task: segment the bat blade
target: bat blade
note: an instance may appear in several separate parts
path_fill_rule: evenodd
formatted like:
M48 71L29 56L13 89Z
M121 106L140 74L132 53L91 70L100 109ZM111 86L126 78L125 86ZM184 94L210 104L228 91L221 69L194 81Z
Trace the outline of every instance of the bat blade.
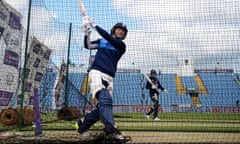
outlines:
M147 81L152 85L156 86L157 87L151 80L145 72L144 74L143 74ZM157 91L159 90L157 89L156 89Z
M83 2L80 0L79 3L79 7L80 13L83 15L81 16L86 16L86 10Z
M145 72L144 74L143 74L146 79L150 84L154 85L150 79Z

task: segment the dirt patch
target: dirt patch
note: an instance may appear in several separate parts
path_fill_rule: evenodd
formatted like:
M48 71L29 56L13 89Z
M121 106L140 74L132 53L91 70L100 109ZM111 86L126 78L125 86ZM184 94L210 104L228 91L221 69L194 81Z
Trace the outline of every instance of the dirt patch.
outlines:
M96 131L90 131L91 135L88 137L83 137L79 135L76 131L44 131L42 136L35 136L33 132L19 132L14 136L10 138L0 140L0 144L10 144L14 143L21 144L31 144L35 143L50 144L59 144L66 143L77 144L82 143L80 144L99 143L97 144L105 143L103 144L112 143L149 143L170 144L168 143L175 144L186 144L190 143L205 144L209 143L216 144L228 143L229 144L236 144L240 143L240 133L211 133L189 132L153 132L145 131L147 132L133 131L124 131L123 134L125 136L131 136L131 138L128 142L124 141L118 142L120 141L115 141L106 137L106 136L102 135L102 132Z
M33 132L16 132L18 133L11 132L7 134L2 134L2 137L0 137L0 144L48 144L69 144L89 144L93 143L100 144L110 144L114 143L119 144L123 144L128 142L131 141L130 137L125 137L125 140L120 141L118 140L113 139L107 136L102 132L96 131L89 131L90 135L88 136L83 136L79 135L79 133L75 131L44 131L41 135L37 136L35 136Z
M136 132L130 131L132 132L124 132L125 135L130 135L132 139L132 143L151 143L170 144L184 144L193 143L202 144L222 144L226 143L233 144L239 144L240 142L240 133L215 133L195 132L142 132L134 131Z

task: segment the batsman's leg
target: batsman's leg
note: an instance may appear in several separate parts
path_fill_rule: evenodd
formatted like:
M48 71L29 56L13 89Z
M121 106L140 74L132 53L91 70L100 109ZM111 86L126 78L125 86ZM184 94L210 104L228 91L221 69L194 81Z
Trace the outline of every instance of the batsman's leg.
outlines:
M101 72L96 70L91 70L88 75L88 84L90 88L90 92L93 97L94 97L98 90L101 90L103 86L102 87ZM91 126L92 125L99 120L99 110L98 108L91 111L91 112L86 115L83 122L80 119L78 122L79 129L78 130L79 133L82 133L88 130Z
M99 102L99 116L101 120L105 126L104 132L105 131L107 133L112 133L114 130L114 120L112 108L112 97L107 89L103 88L105 89L103 89L97 94L97 98Z
M160 101L156 100L154 102L154 112L153 116L154 120L160 120L158 118L158 114L159 102Z
M109 92L106 88L103 88L97 95L97 96L99 103L99 116L104 125L105 125L104 132L108 135L115 139L121 140L125 139L124 138L119 130L114 127L114 120L112 106L112 97Z
M85 117L83 123L80 119L78 122L78 126L79 126L78 132L81 134L88 130L91 126L99 120L99 109L97 109L99 108L95 109L88 113L87 114Z
M152 108L154 107L150 107L149 113L148 111L146 114L147 115L153 114L152 113L154 109Z

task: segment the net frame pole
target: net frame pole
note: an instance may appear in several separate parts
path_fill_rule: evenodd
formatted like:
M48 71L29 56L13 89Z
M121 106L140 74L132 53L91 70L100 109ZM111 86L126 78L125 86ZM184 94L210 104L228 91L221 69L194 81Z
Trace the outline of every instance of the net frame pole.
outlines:
M69 26L69 34L68 45L67 60L66 76L65 80L66 84L65 82L65 95L64 100L65 98L64 106L67 107L68 107L68 87L69 89L68 84L68 79L69 81L68 77L69 73L69 69L70 57L69 59L70 53L71 42L72 28L72 23L70 23ZM66 116L66 112L64 110L64 117Z
M21 96L20 114L18 115L20 115L19 126L20 130L22 129L22 125L23 119L22 115L23 113L23 104L24 100L25 86L26 71L27 59L28 44L29 36L30 23L31 13L32 0L29 0L28 14L27 25L26 38L25 42L26 40L26 43L24 55L24 64L22 77L22 81Z

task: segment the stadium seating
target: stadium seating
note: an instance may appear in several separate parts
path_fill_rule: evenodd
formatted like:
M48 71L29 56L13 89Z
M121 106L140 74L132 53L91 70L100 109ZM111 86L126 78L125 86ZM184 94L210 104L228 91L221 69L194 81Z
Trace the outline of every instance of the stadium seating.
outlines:
M70 106L74 106L83 105L85 101L83 97L80 96L80 91L83 79L85 75L85 73L69 73L68 78L69 78L68 81L68 89L67 93L63 92L63 101L67 101L67 105ZM65 97L65 94L67 94L67 97ZM65 87L64 88L65 90Z
M168 90L168 92L167 94L163 93L161 93L162 101L161 105L164 106L171 106L173 104L191 104L191 100L189 96L185 94L180 94L182 95L177 94L177 91L175 81L176 74L161 74L159 77L160 82L162 85L162 86Z
M239 100L240 91L240 87L236 82L234 79L233 75L230 73L220 73L216 74L212 73L199 73L199 74L207 88L209 93L206 95L199 95L202 105L209 106L233 106L235 105L235 101Z
M40 101L41 107L51 107L53 101L52 100L53 93L55 81L57 76L57 73L53 72L47 72L44 76L40 86Z
M231 73L221 73L217 74L213 73L198 73L199 77L201 78L204 85L207 89L208 93L206 94L199 94L201 105L206 106L234 106L240 95L240 86L235 80ZM122 73L118 72L114 80L113 103L115 105L146 105L151 104L151 100L147 89L145 89L146 81L145 77L140 73ZM177 93L175 80L176 74L172 73L165 73L158 76L161 84L164 88L168 90L168 94L161 92L160 95L160 102L161 106L170 106L175 104L180 105L189 105L192 103L191 98L189 94L179 94ZM79 97L80 93L79 93L81 86L85 73L70 73L69 77L67 97L68 105L71 106L84 105L84 97ZM53 72L48 72L44 77L40 88L41 104L42 107L49 107L53 104L52 100L55 81L57 76L57 74ZM197 88L198 86L193 76L183 76L182 79L183 86L186 88ZM65 90L63 93L63 99L65 102Z
M193 88L198 88L198 85L197 85L195 80L193 76L182 76L182 80L184 88L188 88L186 89Z
M114 78L113 93L113 103L116 105L137 105L141 104L141 96L143 91L141 89L141 85L143 81L143 77L138 73L117 73L115 79Z

